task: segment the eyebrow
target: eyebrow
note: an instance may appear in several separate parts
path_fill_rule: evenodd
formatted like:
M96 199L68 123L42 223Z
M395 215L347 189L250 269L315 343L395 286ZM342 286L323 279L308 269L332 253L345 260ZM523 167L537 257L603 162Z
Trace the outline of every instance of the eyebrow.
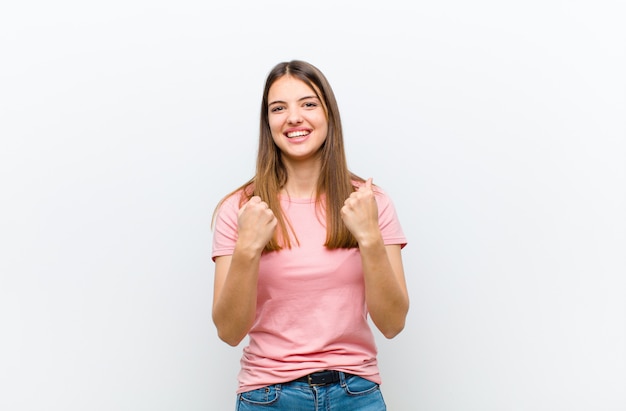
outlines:
M298 99L298 101L301 101L309 99L316 99L319 101L321 101L317 96L313 95L309 96L305 96ZM271 102L267 105L269 106L280 103L285 104L287 103L285 101L277 100L272 102Z

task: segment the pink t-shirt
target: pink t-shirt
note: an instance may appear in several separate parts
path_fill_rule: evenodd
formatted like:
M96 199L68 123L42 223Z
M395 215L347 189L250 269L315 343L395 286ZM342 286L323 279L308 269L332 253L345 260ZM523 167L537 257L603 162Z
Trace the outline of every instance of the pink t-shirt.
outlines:
M241 362L238 393L252 390L272 384L290 381L312 372L329 369L351 373L381 384L376 356L377 350L373 335L368 323L361 260L358 248L329 250L323 246L326 236L325 221L320 221L314 200L281 198L281 205L297 236L300 246L292 240L292 248L264 254L260 260L256 319L249 333L249 345L244 348ZM240 195L236 194L227 199L219 209L213 237L213 257L232 255L237 237L237 216ZM406 245L406 240L390 199L380 188L375 187L379 214L379 224L385 244Z

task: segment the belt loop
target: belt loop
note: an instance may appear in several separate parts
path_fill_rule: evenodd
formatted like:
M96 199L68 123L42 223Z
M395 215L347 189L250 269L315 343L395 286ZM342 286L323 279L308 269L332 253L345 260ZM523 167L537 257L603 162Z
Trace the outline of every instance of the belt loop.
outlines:
M345 373L343 372L339 372L339 380L340 386L344 387L347 385L346 382L347 377Z

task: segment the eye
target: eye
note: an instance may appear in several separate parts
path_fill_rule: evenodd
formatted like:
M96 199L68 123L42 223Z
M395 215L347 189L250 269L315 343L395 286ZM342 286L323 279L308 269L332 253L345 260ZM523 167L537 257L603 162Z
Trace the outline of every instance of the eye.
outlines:
M284 106L275 106L270 109L270 112L279 112L284 110Z
M318 106L319 105L315 102L306 102L304 105L305 107L310 108L314 108Z

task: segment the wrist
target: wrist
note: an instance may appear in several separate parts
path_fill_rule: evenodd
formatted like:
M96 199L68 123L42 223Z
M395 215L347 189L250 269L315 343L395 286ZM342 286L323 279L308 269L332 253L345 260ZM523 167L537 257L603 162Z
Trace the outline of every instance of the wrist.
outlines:
M384 247L384 242L379 231L378 233L374 233L356 238L360 249L366 249L378 247Z
M237 241L234 249L233 254L236 254L244 258L251 260L260 257L264 249L264 246L260 246L252 244L253 243L248 243Z

